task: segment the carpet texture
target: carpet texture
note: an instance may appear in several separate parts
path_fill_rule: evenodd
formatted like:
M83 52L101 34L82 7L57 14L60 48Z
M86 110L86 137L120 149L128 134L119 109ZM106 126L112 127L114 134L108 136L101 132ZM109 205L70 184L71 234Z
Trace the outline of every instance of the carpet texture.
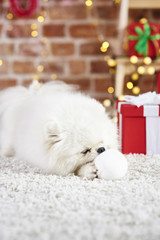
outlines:
M25 164L22 162L12 158L1 158L0 165L0 240L24 240L28 239L35 240L110 240L156 240L160 239L160 156L148 157L141 155L128 155L127 157L129 164L129 170L126 176L120 180L109 181L96 179L92 181L81 179L75 176L61 177L50 175L45 175L38 170Z

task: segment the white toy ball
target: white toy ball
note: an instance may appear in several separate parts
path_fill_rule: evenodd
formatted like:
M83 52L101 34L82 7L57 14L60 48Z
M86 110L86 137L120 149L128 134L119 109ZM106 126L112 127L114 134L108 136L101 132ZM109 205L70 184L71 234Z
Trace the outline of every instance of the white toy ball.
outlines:
M124 177L127 172L128 168L128 164L126 159L123 154L119 151L117 150L111 149L105 151L96 157L94 161L97 169L99 171L97 172L98 178L109 180L115 179L119 179L123 177Z

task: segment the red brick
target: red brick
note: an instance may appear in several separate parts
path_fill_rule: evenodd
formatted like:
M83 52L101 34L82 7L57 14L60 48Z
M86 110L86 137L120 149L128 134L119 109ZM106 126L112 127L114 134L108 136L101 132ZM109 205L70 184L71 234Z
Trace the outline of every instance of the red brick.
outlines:
M160 13L159 9L153 9L152 11L152 15L154 19L159 20L160 18L160 14L158 13Z
M71 26L69 30L70 30L70 34L72 37L79 38L85 38L96 37L97 35L97 27L95 25L89 24L77 24L79 25L75 25Z
M61 62L45 61L46 62L41 62L41 63L44 67L44 73L63 73L64 67L63 68L63 63Z
M43 28L43 36L48 37L63 37L65 35L64 30L64 24L57 24L59 25L51 24L46 24L48 25L44 25Z
M70 72L72 74L81 74L85 73L86 65L85 67L85 62L82 60L74 60L69 62Z
M86 42L88 43L81 44L80 49L80 54L83 55L100 55L102 54L100 50L101 43L99 42Z
M51 46L51 50L52 54L58 56L56 55L61 56L73 55L74 53L74 44L72 43L52 43Z
M73 6L67 5L57 5L50 8L50 15L51 19L64 19L68 20L73 19L82 19L86 18L86 8L84 4L82 5L77 5Z
M1 74L8 73L9 69L8 71L9 67L9 63L8 62L3 60L3 63L0 67L0 72Z
M113 79L110 77L106 77L104 78L99 78L95 79L95 90L98 92L107 92L108 87L112 86L113 85L112 81L113 83Z
M92 10L94 10L93 12L93 16L94 16L94 12L95 10L97 14L99 19L114 19L118 18L119 14L119 8L118 8L114 6L97 6L99 7L94 7L96 8Z
M33 79L25 79L22 83L23 86L27 87L32 83Z
M0 90L2 90L9 87L16 86L17 82L16 83L16 79L14 79L10 78L12 79L8 78L4 79L6 78L2 79L0 79Z
M77 85L78 89L79 90L84 91L88 91L90 88L90 80L89 78L85 78L75 79L76 78L72 79L71 78L67 79L63 78L63 82L64 81L68 84L70 84Z
M104 56L102 55L106 54L106 53L103 53L100 51L100 48L102 43L98 42L89 42L81 44L80 49L80 54L83 55L93 55L95 56L100 55ZM108 54L111 54L109 53L113 54L113 52L111 46L110 46L107 51L107 53Z
M13 54L14 50L14 44L10 43L1 43L0 46L0 55L4 56L11 55Z
M117 37L118 35L118 28L117 24L106 24L108 25L104 26L104 31L103 31L105 36L108 37Z
M150 91L155 91L155 78L157 77L153 76L142 76L142 77L139 82L139 86L141 90L141 93L144 93Z
M39 42L35 43L23 43L19 45L19 54L25 56L38 56L42 53L41 52L46 48Z
M139 19L143 17L149 19L150 17L150 13L152 13L148 10L144 9L130 9L129 12L129 21L131 22L135 21L139 21Z
M94 73L108 73L109 69L109 68L105 61L101 60L94 60L96 61L92 61L91 64L91 72Z
M0 25L0 35L1 37L2 29L2 25Z
M23 25L12 25L12 29L7 29L7 37L12 38L26 38L31 37L31 30L30 25L25 24L25 26Z
M36 71L36 67L35 69L33 62L27 61L24 62L20 61L15 61L13 64L13 71L16 73L22 74L25 73L29 73L31 74Z

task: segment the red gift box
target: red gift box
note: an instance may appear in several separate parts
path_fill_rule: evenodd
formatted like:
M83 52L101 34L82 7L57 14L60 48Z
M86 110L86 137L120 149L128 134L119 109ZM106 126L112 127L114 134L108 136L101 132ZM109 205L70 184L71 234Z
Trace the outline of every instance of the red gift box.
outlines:
M134 105L128 104L126 103L128 102L118 102L118 121L119 133L121 149L122 153L127 154L131 153L154 154L160 154L160 105L145 105L138 107Z
M155 23L148 23L148 22L144 24L137 22L129 25L128 30L128 55L131 56L135 55L138 57L144 57L148 56L152 58L156 57L159 55L160 41L160 25Z

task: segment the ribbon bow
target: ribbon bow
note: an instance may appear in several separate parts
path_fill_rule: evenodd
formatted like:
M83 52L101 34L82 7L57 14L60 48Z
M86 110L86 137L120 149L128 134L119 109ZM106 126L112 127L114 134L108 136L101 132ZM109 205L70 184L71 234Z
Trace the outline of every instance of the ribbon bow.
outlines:
M140 27L136 27L135 30L135 32L139 35L137 36L131 36L133 35L128 36L128 39L131 40L138 40L137 44L135 45L135 49L139 54L143 54L145 58L147 56L148 50L148 42L149 40L153 41L153 43L156 49L157 50L159 49L158 43L154 40L160 39L160 34L150 35L151 31L151 29L148 23L145 23L144 26L144 32ZM157 52L159 51L155 51Z

